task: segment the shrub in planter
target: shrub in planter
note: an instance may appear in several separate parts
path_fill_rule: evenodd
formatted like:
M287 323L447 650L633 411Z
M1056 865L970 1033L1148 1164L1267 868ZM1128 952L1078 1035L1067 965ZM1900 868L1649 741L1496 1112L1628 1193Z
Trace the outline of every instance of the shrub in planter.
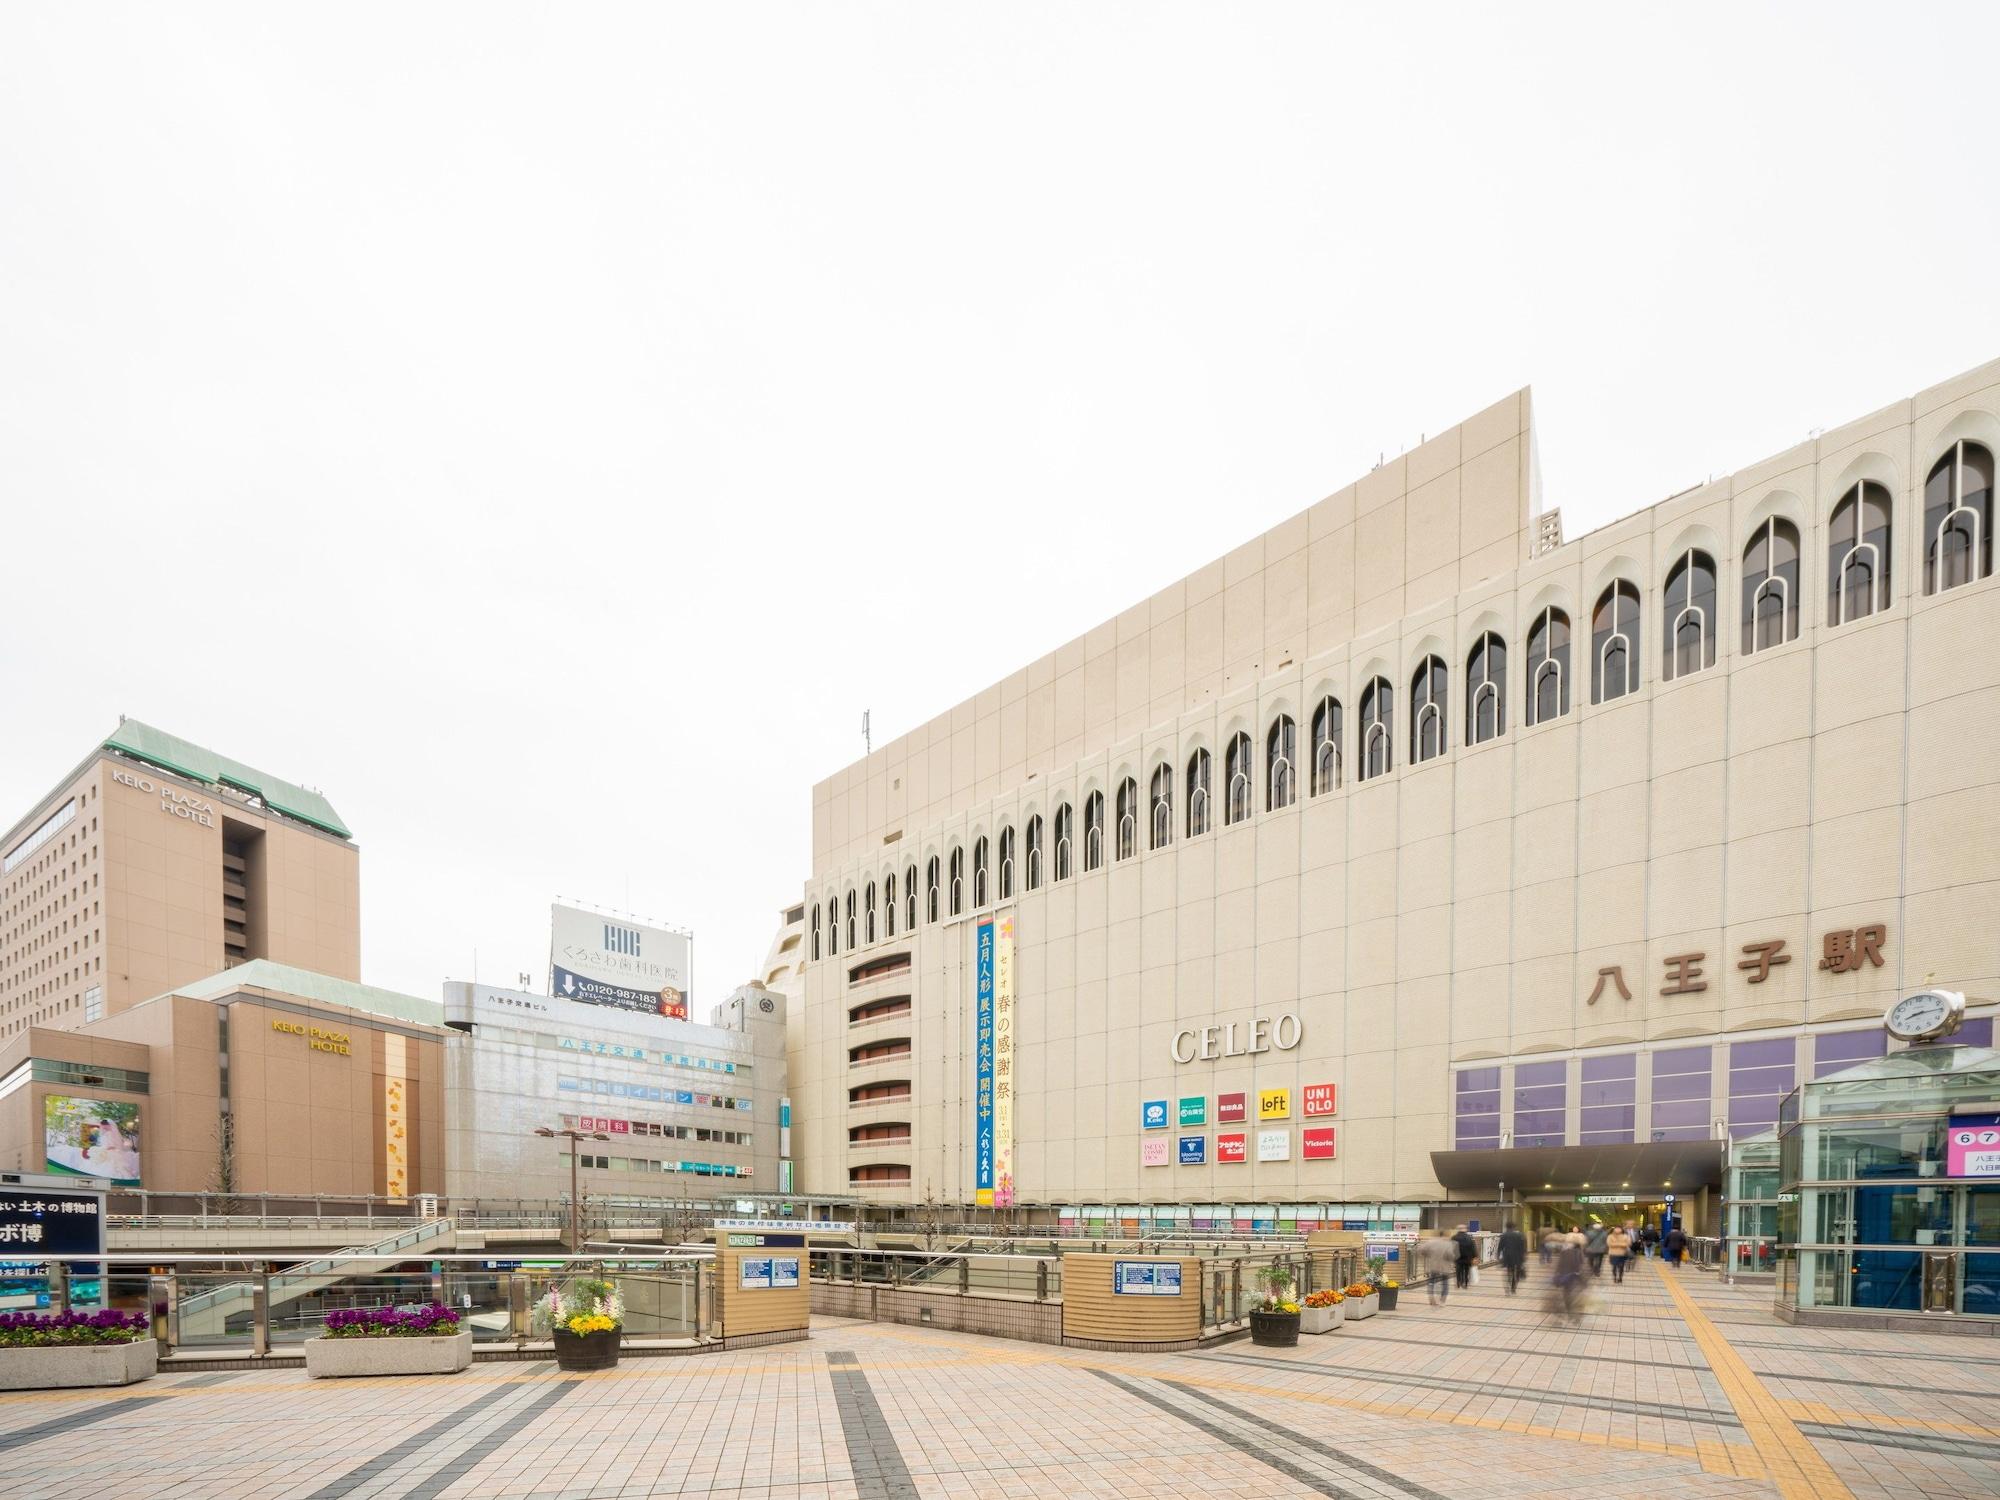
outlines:
M1261 1268L1256 1274L1256 1280L1265 1294L1263 1303L1249 1313L1253 1344L1271 1347L1292 1347L1296 1345L1300 1328L1300 1306L1293 1298L1295 1276L1288 1266L1275 1264Z
M0 1390L42 1389L124 1385L150 1377L157 1371L158 1348L143 1314L107 1309L96 1312L0 1313L0 1360Z
M578 1277L560 1286L552 1285L547 1295L536 1303L533 1326L553 1340L559 1369L577 1371L608 1369L616 1365L622 1340L623 1302L615 1283L600 1278Z
M442 1304L430 1303L413 1306L334 1310L326 1316L324 1334L305 1342L307 1372L313 1378L454 1373L470 1366L472 1347L471 1330L462 1329L458 1311Z
M1337 1330L1345 1320L1345 1294L1338 1290L1324 1289L1310 1294L1302 1304L1300 1329L1302 1333L1317 1335Z

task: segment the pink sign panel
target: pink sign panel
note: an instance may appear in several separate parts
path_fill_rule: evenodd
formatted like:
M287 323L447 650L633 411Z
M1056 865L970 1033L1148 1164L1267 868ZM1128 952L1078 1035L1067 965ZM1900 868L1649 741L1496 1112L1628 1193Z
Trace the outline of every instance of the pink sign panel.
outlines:
M1168 1164L1169 1139L1162 1137L1154 1137L1142 1140L1142 1165L1147 1167L1164 1166Z
M1958 1117L1952 1121L1947 1133L1947 1174L1951 1177L2000 1177L2000 1116Z

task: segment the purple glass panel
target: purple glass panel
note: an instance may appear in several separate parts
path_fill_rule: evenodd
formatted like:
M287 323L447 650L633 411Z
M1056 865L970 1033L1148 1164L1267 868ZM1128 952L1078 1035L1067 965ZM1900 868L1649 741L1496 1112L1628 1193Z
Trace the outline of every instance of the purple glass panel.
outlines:
M1498 1113L1502 1099L1498 1089L1471 1093L1461 1092L1456 1097L1457 1112L1462 1115L1469 1113Z
M1886 1033L1876 1028L1871 1030L1823 1034L1815 1038L1814 1078L1818 1078L1868 1060L1884 1057L1886 1049Z
M1515 1117L1516 1134L1530 1129L1539 1130L1560 1129L1564 1123L1565 1113L1562 1109L1532 1111L1517 1111Z
M1710 1093L1710 1077L1707 1073L1669 1075L1665 1077L1656 1076L1653 1082L1653 1096L1655 1100L1695 1100L1706 1101Z
M1698 1134L1705 1134L1708 1121L1708 1101L1705 1096L1701 1099L1683 1102L1655 1103L1652 1109L1653 1125L1656 1132L1662 1127L1696 1127Z
M1781 1095L1790 1091L1793 1084L1793 1074L1789 1067L1732 1070L1729 1076L1729 1091L1732 1097L1755 1095Z
M1656 1126L1652 1132L1652 1140L1659 1141L1699 1140L1707 1138L1709 1132L1707 1126L1666 1127Z
M1986 1017L1964 1021L1959 1032L1949 1040L1956 1044L1986 1048L1993 1047L1994 1018Z
M1636 1077L1636 1054L1625 1054L1616 1056L1588 1057L1581 1060L1581 1077L1586 1083L1615 1079L1632 1079Z
M1606 1106L1582 1109L1580 1113L1580 1128L1586 1133L1591 1133L1622 1130L1628 1140L1636 1124L1636 1108L1630 1104L1619 1106Z
M1517 1064L1515 1070L1515 1082L1517 1087L1536 1085L1562 1084L1565 1080L1567 1064L1562 1060Z
M1632 1078L1594 1083L1586 1083L1580 1086L1579 1101L1584 1106L1630 1103L1635 1099L1635 1082Z
M1488 1137L1460 1137L1457 1143L1457 1148L1464 1150L1485 1150L1498 1148L1499 1139L1497 1135Z
M1711 1069L1712 1049L1707 1046L1686 1048L1666 1049L1652 1053L1652 1072L1656 1079L1666 1074L1706 1073Z
M1763 1121L1748 1121L1740 1122L1732 1120L1728 1128L1732 1140L1762 1133L1771 1129L1775 1123L1774 1119Z
M1458 1070L1457 1087L1460 1092L1478 1090L1497 1090L1500 1086L1500 1067L1494 1066Z
M1784 1037L1732 1043L1730 1049L1730 1067L1736 1069L1785 1065L1788 1069L1794 1061L1796 1049L1795 1038Z
M1565 1103L1565 1090L1561 1085L1529 1088L1517 1088L1515 1092L1515 1107L1518 1112L1523 1110L1562 1109Z
M1746 1122L1776 1123L1777 1108L1781 1095L1757 1095L1746 1097L1732 1097L1729 1104L1728 1117L1731 1124Z

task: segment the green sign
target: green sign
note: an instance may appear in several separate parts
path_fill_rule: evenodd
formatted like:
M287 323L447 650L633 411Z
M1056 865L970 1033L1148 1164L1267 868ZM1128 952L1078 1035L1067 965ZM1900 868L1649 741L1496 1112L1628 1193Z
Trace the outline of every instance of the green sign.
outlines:
M760 1247L763 1242L763 1237L755 1234L730 1234L727 1239L730 1246L737 1247Z
M1207 1123L1206 1112L1206 1095L1205 1096L1183 1097L1178 1100L1178 1122L1181 1127L1202 1126Z

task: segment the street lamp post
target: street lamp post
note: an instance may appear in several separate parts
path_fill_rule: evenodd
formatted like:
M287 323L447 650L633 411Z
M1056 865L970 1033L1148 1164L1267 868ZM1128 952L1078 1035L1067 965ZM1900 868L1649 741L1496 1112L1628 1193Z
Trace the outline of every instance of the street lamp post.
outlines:
M609 1135L603 1132L537 1127L534 1132L538 1137L568 1140L571 1144L570 1249L572 1256L581 1254L580 1199L578 1181L578 1143L588 1140L609 1141Z

